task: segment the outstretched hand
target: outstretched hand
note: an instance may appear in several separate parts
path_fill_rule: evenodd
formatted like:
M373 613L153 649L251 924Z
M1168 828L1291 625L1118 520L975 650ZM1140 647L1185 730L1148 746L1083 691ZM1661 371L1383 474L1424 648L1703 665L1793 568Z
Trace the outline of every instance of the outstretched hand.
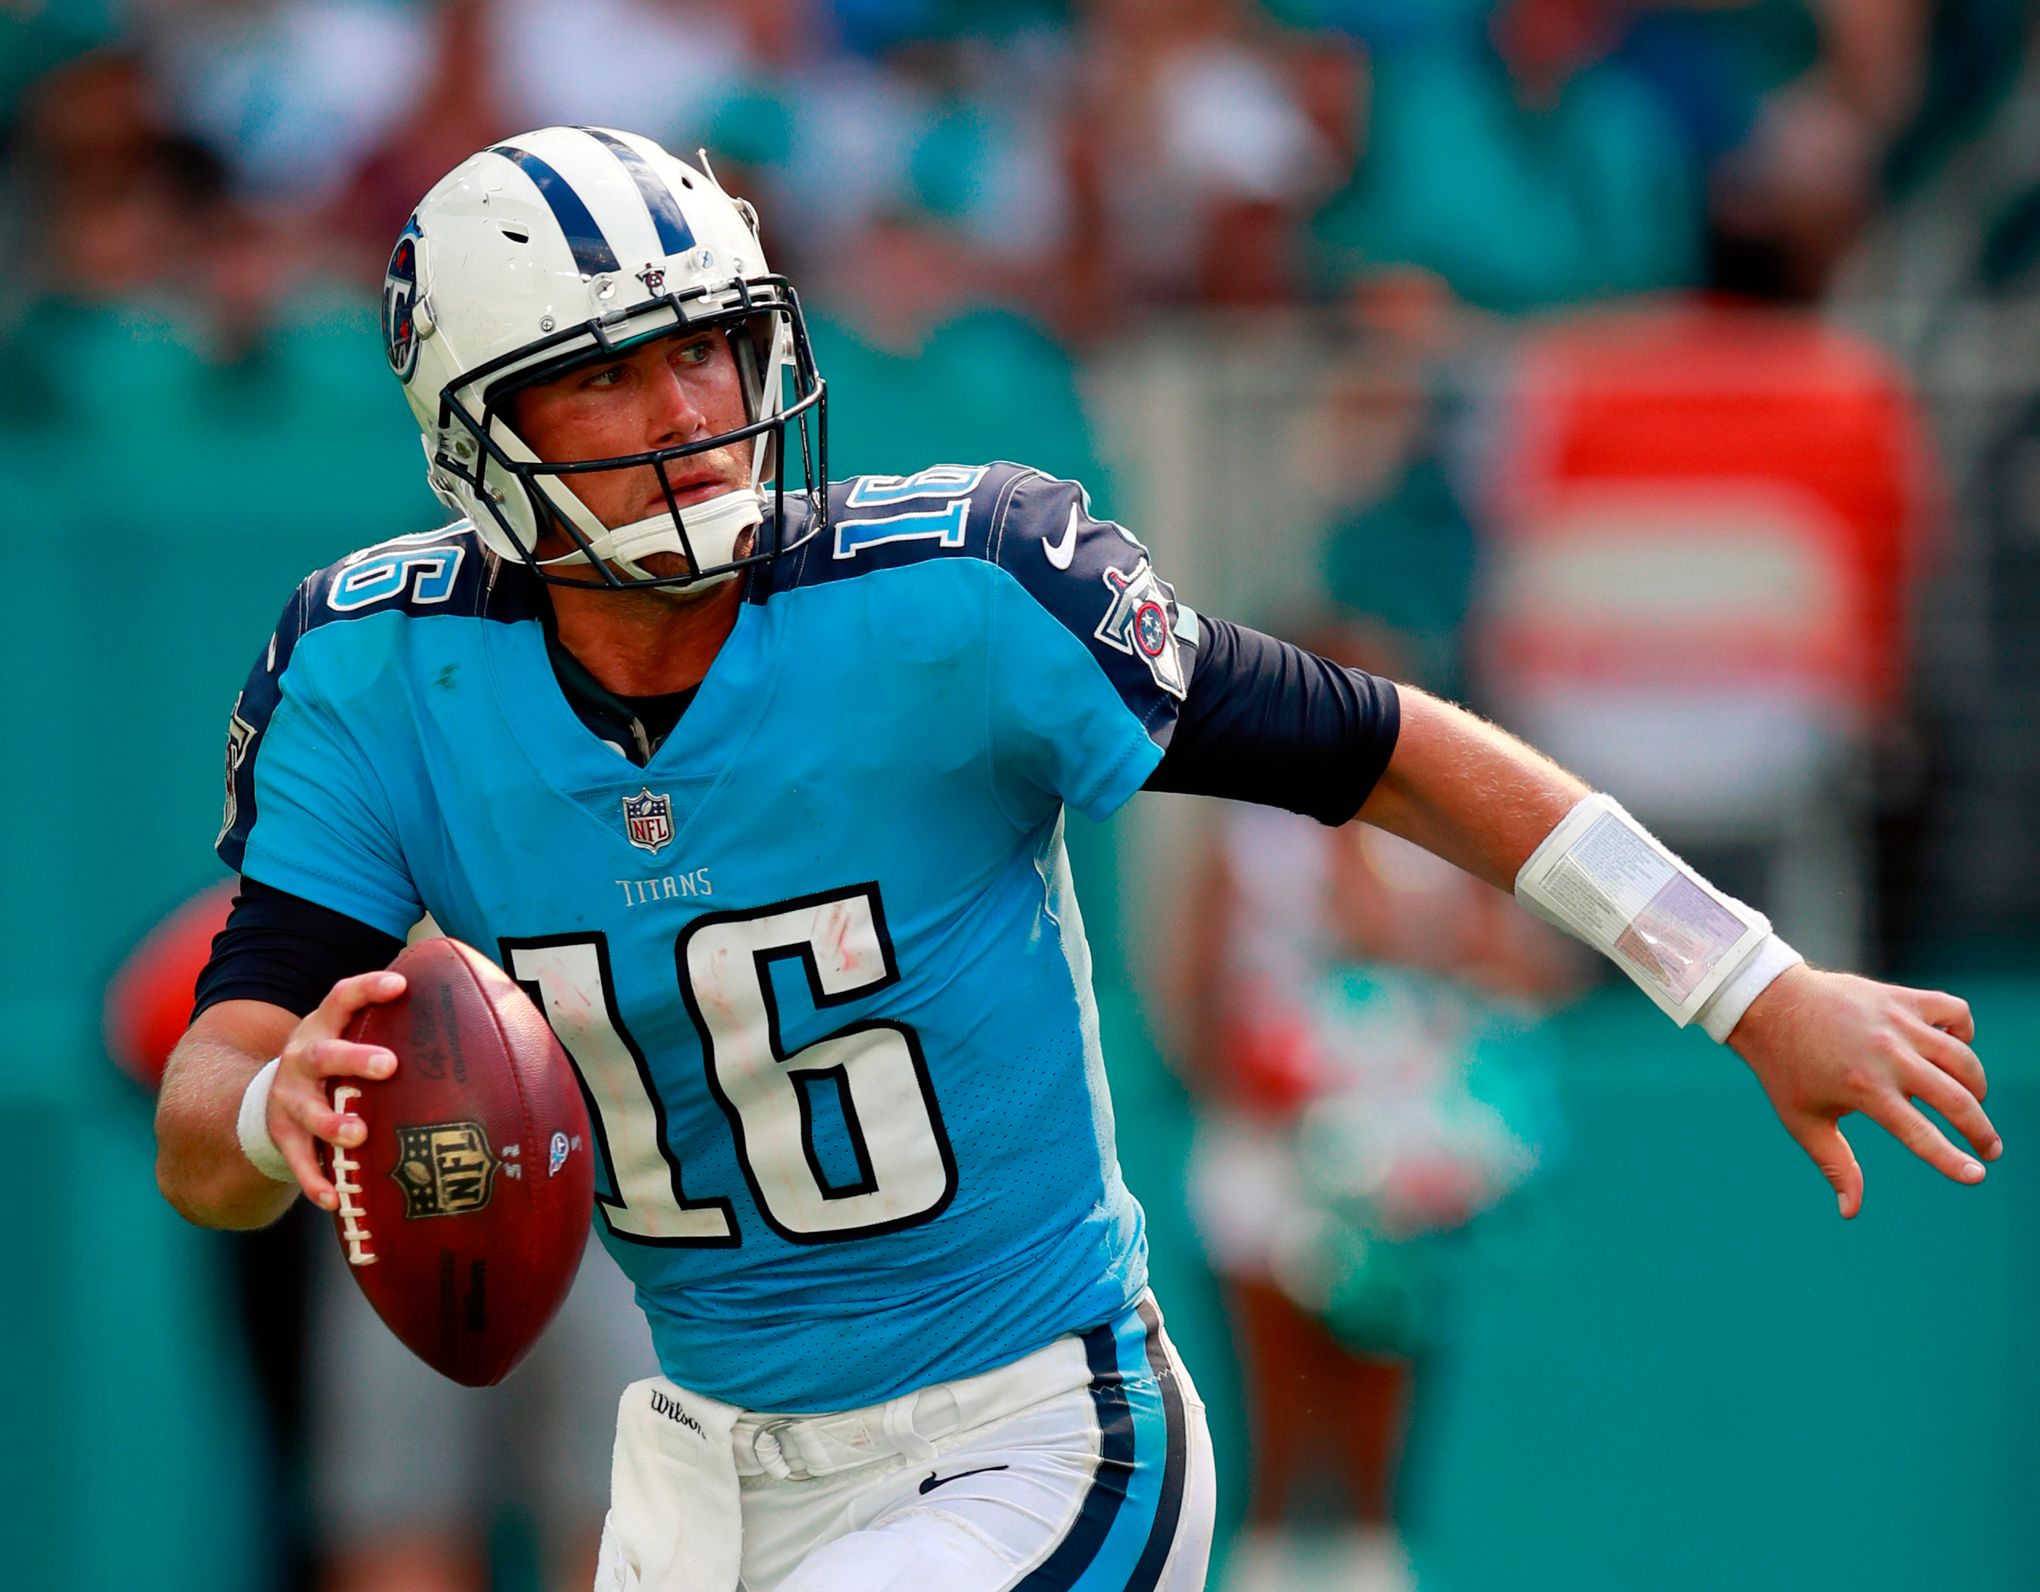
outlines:
M1728 1040L1757 1076L1782 1124L1834 1187L1843 1219L1861 1210L1863 1173L1837 1123L1857 1111L1882 1125L1912 1152L1955 1181L1971 1184L1984 1180L1984 1165L2001 1153L2001 1141L1980 1104L1986 1092L1985 1072L1971 1047L1975 1028L1966 1002L1945 993L1913 990L1801 965L1785 972L1750 1007ZM1929 1105L1969 1141L1976 1155L1959 1150L1913 1102Z

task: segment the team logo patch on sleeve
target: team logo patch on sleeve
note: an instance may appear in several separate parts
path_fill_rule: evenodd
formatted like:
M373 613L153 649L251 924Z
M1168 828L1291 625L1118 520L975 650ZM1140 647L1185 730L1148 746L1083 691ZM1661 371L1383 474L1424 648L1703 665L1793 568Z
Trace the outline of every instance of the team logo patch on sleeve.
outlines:
M1131 573L1107 567L1102 576L1114 599L1095 632L1097 640L1146 663L1159 688L1181 701L1187 695L1187 684L1172 615L1174 591L1154 573L1151 563L1143 559Z
M405 1194L407 1220L481 1211L489 1203L498 1157L492 1152L482 1126L474 1121L398 1128L400 1157L391 1175Z
M623 797L622 802L627 834L631 844L655 855L674 839L674 830L671 800L667 793L651 793L646 786L635 796Z

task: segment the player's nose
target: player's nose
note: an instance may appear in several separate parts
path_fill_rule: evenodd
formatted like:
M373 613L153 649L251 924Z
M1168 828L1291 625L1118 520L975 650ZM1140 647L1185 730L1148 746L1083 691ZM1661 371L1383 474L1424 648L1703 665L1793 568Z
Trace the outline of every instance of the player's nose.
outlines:
M707 420L699 399L681 372L663 364L654 371L648 384L648 423L654 432L649 442L655 447L690 441L707 432Z

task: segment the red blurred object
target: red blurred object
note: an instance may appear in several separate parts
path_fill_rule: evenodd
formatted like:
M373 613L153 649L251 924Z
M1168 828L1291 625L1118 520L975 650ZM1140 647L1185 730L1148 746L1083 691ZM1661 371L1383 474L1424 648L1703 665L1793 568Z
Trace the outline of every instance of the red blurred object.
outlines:
M130 953L109 983L104 1004L103 1028L109 1055L133 1079L153 1094L159 1087L168 1057L188 1027L197 979L209 959L213 939L227 921L236 888L230 881L198 894L171 913Z
M354 1152L321 1148L343 1200L333 1219L353 1275L384 1323L426 1363L457 1382L476 1387L496 1383L518 1363L552 1318L568 1291L583 1253L593 1206L593 1137L577 1078L545 1019L520 988L479 952L442 937L408 947L391 965L410 981L403 997L362 1011L346 1031L349 1040L388 1047L399 1059L391 1078L336 1081L335 1101L367 1122L367 1140Z
M1596 679L1730 685L1784 681L1847 709L1875 715L1899 699L1910 661L1909 600L1937 487L1925 424L1896 363L1866 340L1815 321L1694 302L1584 314L1533 337L1524 349L1493 525L1502 580L1488 640L1490 670L1514 690L1571 692Z
M1328 1083L1310 1023L1304 1014L1274 1008L1229 1023L1221 1052L1231 1060L1226 1077L1234 1102L1245 1110L1287 1121L1325 1090Z

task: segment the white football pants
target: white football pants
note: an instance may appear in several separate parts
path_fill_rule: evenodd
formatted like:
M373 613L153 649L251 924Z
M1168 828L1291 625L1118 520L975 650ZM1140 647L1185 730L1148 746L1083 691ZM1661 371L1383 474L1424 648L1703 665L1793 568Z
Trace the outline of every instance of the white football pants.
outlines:
M859 1410L805 1418L742 1412L655 1378L627 1389L620 1407L611 1502L595 1592L1194 1592L1203 1587L1215 1515L1213 1459L1203 1406L1149 1298L1115 1322L1055 1342L1011 1365Z

